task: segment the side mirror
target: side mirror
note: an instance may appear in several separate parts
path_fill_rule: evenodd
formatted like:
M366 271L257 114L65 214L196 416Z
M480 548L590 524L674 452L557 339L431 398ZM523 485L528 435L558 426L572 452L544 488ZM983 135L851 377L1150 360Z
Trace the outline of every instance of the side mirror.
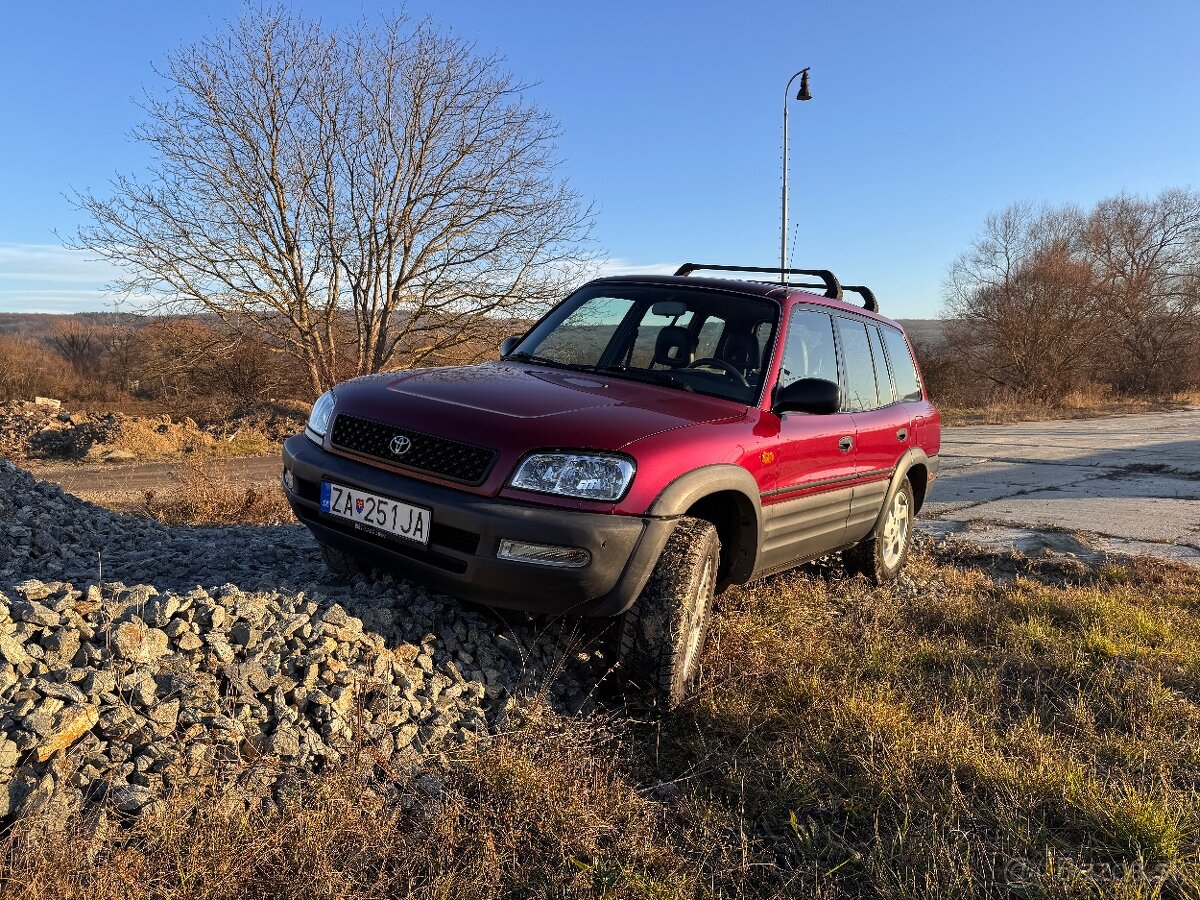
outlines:
M841 407L841 390L837 383L822 378L801 378L775 390L772 411L778 415L793 411L817 415L826 415L838 412Z
M508 355L519 343L521 338L517 336L509 336L503 340L500 346L500 354L502 357Z

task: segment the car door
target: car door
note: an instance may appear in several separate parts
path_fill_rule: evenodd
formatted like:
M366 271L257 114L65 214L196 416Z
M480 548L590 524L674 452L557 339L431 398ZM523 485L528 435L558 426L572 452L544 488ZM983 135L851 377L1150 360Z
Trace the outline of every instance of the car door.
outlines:
M870 532L884 503L894 469L910 438L910 428L902 405L895 402L892 383L877 326L858 317L838 316L836 320L842 357L846 394L845 402L854 421L856 446L854 487L845 536L847 542L860 540Z
M763 417L777 421L775 487L762 495L763 539L759 562L760 572L780 568L801 559L815 557L843 544L853 491L852 484L855 475L853 419L847 411L824 416L791 412L778 416L766 412ZM816 308L797 306L792 309L786 332L776 388L804 376L839 381L836 341L831 314Z
M897 329L886 325L879 328L885 348L894 387L896 400L902 410L901 415L909 432L909 445L926 448L933 447L932 452L937 453L937 440L929 440L928 431L931 425L932 408L925 399L921 383L911 351L903 333Z

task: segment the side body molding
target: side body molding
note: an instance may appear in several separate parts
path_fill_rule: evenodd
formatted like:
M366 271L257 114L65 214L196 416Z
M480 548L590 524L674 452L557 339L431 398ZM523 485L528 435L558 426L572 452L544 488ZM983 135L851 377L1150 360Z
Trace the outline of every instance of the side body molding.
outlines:
M736 553L730 561L728 581L740 584L747 582L754 571L757 558L762 542L762 514L759 487L753 476L743 467L732 464L714 464L685 473L670 483L655 500L648 511L650 515L661 517L682 516L697 503L714 494L726 494L736 505L738 511L736 529Z

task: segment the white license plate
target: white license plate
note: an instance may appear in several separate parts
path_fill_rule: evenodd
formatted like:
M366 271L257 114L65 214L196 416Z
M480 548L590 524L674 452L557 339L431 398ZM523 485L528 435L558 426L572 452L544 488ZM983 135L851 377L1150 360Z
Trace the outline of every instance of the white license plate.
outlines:
M424 545L428 543L431 518L431 512L427 509L324 480L321 491L321 510L326 514L347 520L366 530L385 533Z

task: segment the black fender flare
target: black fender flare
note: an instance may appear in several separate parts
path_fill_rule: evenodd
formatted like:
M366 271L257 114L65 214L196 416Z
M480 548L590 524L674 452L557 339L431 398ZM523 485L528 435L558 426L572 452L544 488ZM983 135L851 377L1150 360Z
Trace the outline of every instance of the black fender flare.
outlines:
M731 492L739 497L739 517L736 525L739 551L730 562L728 582L746 584L754 570L759 548L762 542L762 521L761 498L758 484L748 470L736 464L713 464L690 471L678 477L665 487L648 509L648 515L664 518L682 516L698 502L711 495L721 492Z
M875 523L872 528L872 533L886 513L895 494L913 466L920 465L924 466L928 472L932 473L936 471L936 466L922 449L914 447L909 449L901 456L891 477L886 495Z

